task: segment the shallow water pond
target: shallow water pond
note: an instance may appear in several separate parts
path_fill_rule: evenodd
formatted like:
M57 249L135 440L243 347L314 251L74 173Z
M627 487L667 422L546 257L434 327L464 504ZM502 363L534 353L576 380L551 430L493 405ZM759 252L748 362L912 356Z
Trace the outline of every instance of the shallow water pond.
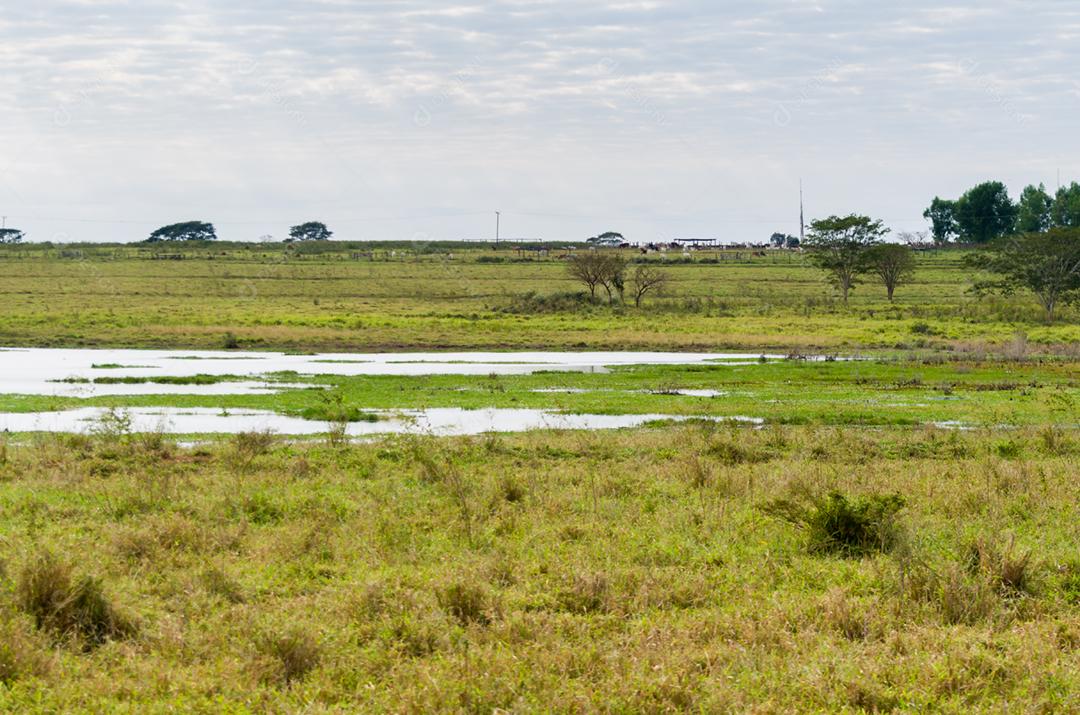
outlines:
M372 413L379 417L379 421L350 423L346 431L353 436L412 433L445 436L474 435L492 432L518 432L542 429L591 430L635 427L659 420L686 421L690 417L655 414L620 415L566 414L551 410L527 409L485 409L433 408L425 410L409 410ZM310 435L328 432L328 423L280 415L269 411L161 408L129 408L116 413L130 420L131 432L159 432L169 434L230 434L253 431L270 431L285 435ZM29 413L0 413L0 429L12 432L91 432L105 424L101 419L109 413L105 408L84 408L66 411ZM760 420L742 417L722 419L758 424Z

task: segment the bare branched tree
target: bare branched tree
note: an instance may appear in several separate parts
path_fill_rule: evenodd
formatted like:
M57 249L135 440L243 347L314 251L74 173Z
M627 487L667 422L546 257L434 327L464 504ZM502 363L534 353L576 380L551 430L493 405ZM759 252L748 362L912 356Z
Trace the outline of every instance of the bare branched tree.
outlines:
M667 285L669 278L666 272L647 264L641 264L634 270L632 288L636 307L640 307L644 296L648 293L659 293Z
M597 288L602 287L606 292L609 303L614 303L616 294L621 298L624 288L624 278L626 261L618 255L596 251L589 251L576 253L570 260L568 270L571 276L586 286L590 293L590 298L595 299Z

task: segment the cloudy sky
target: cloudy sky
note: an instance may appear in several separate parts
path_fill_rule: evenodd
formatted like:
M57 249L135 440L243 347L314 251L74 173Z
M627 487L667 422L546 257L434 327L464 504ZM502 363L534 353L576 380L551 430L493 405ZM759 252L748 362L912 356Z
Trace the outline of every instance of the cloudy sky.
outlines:
M343 239L446 239L491 237L495 210L501 210L503 236L569 240L617 229L636 241L700 236L757 241L777 230L798 233L798 179L805 183L808 218L851 212L869 213L899 230L922 230L921 212L934 195L953 196L982 179L1000 178L1017 194L1025 183L1080 178L1080 6L1070 0L946 3L916 0L761 0L752 3L711 0L462 0L238 0L161 2L157 0L0 0L0 89L4 97L0 214L35 240L140 240L160 224L189 219L211 220L225 239L283 238L292 222L322 219Z

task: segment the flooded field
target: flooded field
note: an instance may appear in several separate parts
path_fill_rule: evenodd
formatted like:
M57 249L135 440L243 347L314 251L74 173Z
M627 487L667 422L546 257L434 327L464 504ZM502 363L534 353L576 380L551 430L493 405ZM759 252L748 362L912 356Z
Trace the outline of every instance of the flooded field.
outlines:
M749 365L780 357L725 353L597 352L306 354L176 351L44 349L0 349L0 395L87 399L129 396L199 396L274 395L284 391L328 388L305 381L321 377L398 376L407 377L453 375L489 379L499 376L521 376L547 372L602 374L617 366ZM358 406L367 413L349 421L348 434L359 435L416 432L444 435L469 435L494 431L515 432L537 429L607 429L633 427L652 421L687 418L656 413L626 415L565 413L554 409L467 409L453 407L389 410ZM265 430L288 435L318 434L327 431L327 420L307 419L266 410L195 407L133 407L122 410L132 430L181 434L224 433ZM106 412L105 407L80 407L73 409L0 413L0 429L12 432L82 432L91 430ZM721 391L670 389L671 395L720 397ZM566 394L587 392L567 387ZM549 394L564 392L559 388L550 388Z
M371 413L374 420L349 423L345 431L351 436L391 434L428 434L438 436L462 436L498 432L521 432L540 429L591 430L628 428L659 421L685 421L689 417L656 414L614 415L568 414L536 409L487 409L433 408L425 410ZM327 423L280 415L269 411L241 410L134 408L118 413L122 419L131 421L126 427L134 432L159 432L165 434L227 434L262 431L294 436L322 434L327 431ZM109 414L105 408L84 408L59 412L0 414L0 428L13 432L94 432ZM723 418L743 422L756 423L761 421L750 418Z

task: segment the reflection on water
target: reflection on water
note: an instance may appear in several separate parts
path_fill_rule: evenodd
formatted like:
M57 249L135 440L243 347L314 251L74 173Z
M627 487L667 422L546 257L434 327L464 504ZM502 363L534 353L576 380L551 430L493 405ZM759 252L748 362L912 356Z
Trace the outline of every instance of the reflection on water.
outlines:
M352 423L348 427L348 433L355 436L385 434L421 433L444 436L482 434L489 432L516 432L543 429L594 430L636 427L657 420L685 421L693 417L654 414L640 415L608 415L566 414L548 410L530 409L486 409L434 408L382 413L380 421ZM131 430L137 432L160 432L172 434L234 433L268 430L285 435L312 435L328 431L326 423L279 415L268 411L164 408L132 408L123 411L131 420ZM0 429L12 432L90 432L106 411L102 408L84 408L70 411L27 413L0 413ZM761 420L744 417L706 418L760 424Z
M197 375L228 375L251 379L277 372L293 372L303 375L423 375L446 374L469 375L521 375L540 371L605 372L608 367L624 365L692 365L745 362L747 354L633 352L406 353L293 355L278 353L249 353L239 352L57 349L0 349L0 394L82 396L129 394L242 394L252 389L266 389L266 385L254 386L238 382L213 385L109 385L58 383L62 379L92 380L101 377L120 378L189 377Z

